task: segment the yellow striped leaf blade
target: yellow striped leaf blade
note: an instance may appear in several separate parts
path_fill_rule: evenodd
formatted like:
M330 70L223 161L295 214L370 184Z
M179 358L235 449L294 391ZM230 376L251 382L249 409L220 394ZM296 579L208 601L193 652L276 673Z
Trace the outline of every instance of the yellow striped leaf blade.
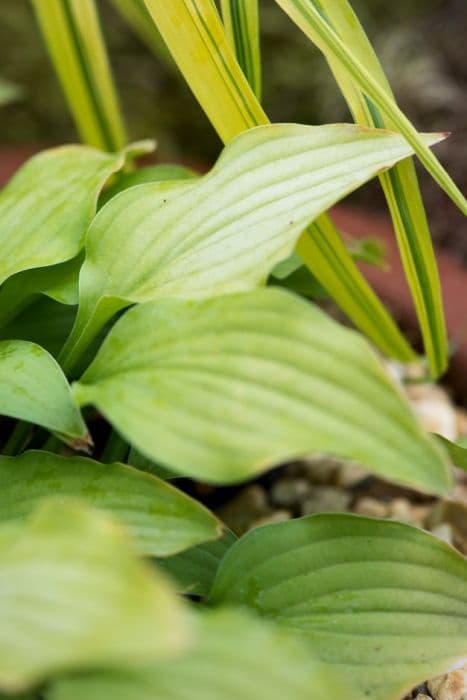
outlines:
M222 15L227 35L238 62L244 73L257 99L261 102L262 89L261 66L261 55L259 29L259 15L258 0L221 0Z
M293 125L271 125L249 130L239 136L227 146L212 171L202 178L182 183L157 183L131 188L109 202L93 221L86 238L86 259L80 274L80 305L75 326L60 358L68 372L87 344L116 311L130 304L165 297L199 298L250 289L262 285L275 264L290 254L304 228L331 205L382 170L410 154L410 149L402 137L388 132L347 125L332 125L316 127ZM427 140L436 142L437 136L427 136Z
M42 503L26 521L18 523L7 522L0 525L0 579L2 590L0 601L0 690L15 693L45 680L54 674L106 665L122 667L174 657L188 643L189 625L184 608L167 581L154 569L137 558L131 541L113 520L73 499L51 499Z
M419 319L432 376L439 376L446 368L448 359L446 330L439 277L427 220L418 185L414 164L410 160L399 164L389 172L379 175L391 214L405 271ZM321 0L314 2L322 17L350 49L355 57L371 74L390 99L394 98L383 70L365 33L347 0L332 2ZM390 116L384 115L356 84L342 64L322 41L318 32L310 26L309 35L322 50L357 122L366 126L383 127L397 130L397 125Z
M247 479L282 462L312 453L328 453L358 462L384 478L429 492L446 493L452 481L443 452L418 424L406 402L387 375L368 345L359 335L339 325L311 304L285 291L271 288L243 294L226 296L200 301L164 300L139 305L123 316L109 333L91 366L73 387L79 405L94 404L126 439L144 455L182 474L214 483L231 483Z
M458 552L430 534L404 524L355 516L324 514L257 528L242 538L229 549L221 563L211 596L211 604L248 606L265 618L270 618L292 630L309 643L311 653L331 668L334 678L345 683L347 690L357 698L367 697L371 700L398 700L417 684L446 670L467 654L467 562Z
M125 128L120 110L94 0L33 0L33 5L45 43L82 140L89 145L108 151L118 151L126 145Z

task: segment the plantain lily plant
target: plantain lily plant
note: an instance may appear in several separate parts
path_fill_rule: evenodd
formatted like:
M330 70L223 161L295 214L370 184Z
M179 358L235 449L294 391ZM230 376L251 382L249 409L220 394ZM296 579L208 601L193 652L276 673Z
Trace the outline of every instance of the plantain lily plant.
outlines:
M447 495L452 483L451 459L465 463L464 449L426 434L386 370L381 355L409 363L416 354L365 279L326 210L365 182L379 176L386 198L423 335L427 372L436 379L447 367L447 343L438 273L413 161L414 154L464 213L466 201L430 149L445 136L419 133L398 107L377 58L348 0L277 0L278 4L323 53L350 107L355 123L317 126L270 123L262 107L258 1L252 0L181 0L114 0L115 6L167 66L179 68L225 145L212 169L202 176L178 165L138 168L136 157L152 150L153 142L128 143L94 0L32 0L32 6L83 143L45 150L25 164L0 193L0 402L2 451L0 473L0 696L48 700L223 700L363 698L391 700L467 655L467 564L460 554L429 534L406 525L349 515L323 514L257 528L238 540L207 508L170 482L180 476L219 486L249 481L279 464L308 455L327 454L355 462L381 478L434 495ZM326 315L313 300L317 288L334 299L358 330L349 330Z

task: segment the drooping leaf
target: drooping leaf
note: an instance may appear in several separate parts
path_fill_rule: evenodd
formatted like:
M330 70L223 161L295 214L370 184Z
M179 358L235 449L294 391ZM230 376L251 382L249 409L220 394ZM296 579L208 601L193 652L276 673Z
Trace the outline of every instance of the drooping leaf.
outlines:
M126 143L125 128L120 110L94 0L33 0L33 4L46 46L55 69L82 140L87 144L109 151L116 151L124 147Z
M78 447L86 445L89 438L85 424L71 394L69 385L58 364L43 348L31 342L18 340L0 341L0 415L8 416L39 425L54 433L65 441Z
M72 500L64 501L47 501L24 523L3 523L0 527L0 619L0 689L16 693L59 672L105 665L122 666L143 663L175 655L184 646L188 629L183 609L166 580L137 559L130 541L111 519Z
M217 540L198 545L177 555L162 559L157 562L159 568L163 570L173 578L179 592L204 598L208 596L210 592L221 561L227 551L237 539L231 531L226 530L222 538Z
M93 506L108 511L122 522L135 539L142 554L161 557L170 556L203 542L214 539L221 534L220 524L208 510L176 488L153 476L121 464L102 464L86 458L67 458L44 452L32 451L17 457L0 457L0 521L21 519L30 515L41 499L49 495L79 498Z
M426 350L432 373L435 377L443 372L447 363L447 341L439 277L427 220L413 162L406 160L387 173L380 174L380 178L392 217L399 244L400 252L420 322ZM293 18L298 20L300 8L314 4L315 10L309 7L310 12L319 11L319 23L325 22L351 51L354 58L367 69L380 88L397 109L394 97L383 70L359 21L347 0L288 1L282 5L290 14L295 7ZM370 127L384 127L398 131L398 125L390 115L384 114L368 97L336 56L329 42L325 41L313 21L309 19L307 33L323 52L357 122ZM299 25L304 29L305 15Z
M231 49L213 0L173 0L169 3L156 0L146 0L146 6L189 85L224 143L229 141L243 131L254 126L268 123L268 119L247 81ZM321 215L300 238L297 249L303 261L322 285L355 324L386 353L403 361L414 359L414 354L386 309L368 284L349 254L329 215Z
M226 32L239 64L258 100L261 101L262 88L261 79L261 57L259 31L259 15L258 0L221 0L222 16L226 28Z
M313 452L334 454L357 461L383 477L432 492L446 493L451 481L443 455L432 439L421 430L406 402L387 375L365 340L331 320L321 310L286 292L272 288L200 301L163 300L134 307L116 323L104 342L96 358L74 389L79 404L94 404L136 449L180 473L220 484L243 480L283 461Z
M410 154L405 141L392 133L342 125L313 127L296 125L271 125L250 130L229 144L210 173L192 182L172 184L168 182L144 185L125 191L102 209L91 225L86 240L86 259L80 273L80 305L75 326L60 358L67 372L95 334L116 311L130 304L166 297L200 298L254 288L262 284L275 264L291 253L304 227L332 204L383 169Z
M332 697L342 697L342 689L320 665L316 664L304 644L283 630L241 612L232 610L204 614L198 621L197 637L194 649L178 660L133 671L113 671L91 674L59 681L50 691L48 700L101 700L108 698L114 700L152 700L159 698L166 700L293 700L328 700Z
M0 262L0 284L19 271L59 264L73 258L82 246L85 233L95 213L98 195L109 176L123 165L124 154L109 155L85 146L64 146L45 151L29 160L18 172L0 194L0 240L2 251Z
M343 681L356 697L367 697L373 700L397 700L414 685L443 671L467 652L467 563L459 553L436 538L415 528L394 522L373 520L350 515L326 515L313 516L255 529L233 545L222 560L211 596L212 604L243 605L294 630L307 640L314 656L331 667L334 677Z

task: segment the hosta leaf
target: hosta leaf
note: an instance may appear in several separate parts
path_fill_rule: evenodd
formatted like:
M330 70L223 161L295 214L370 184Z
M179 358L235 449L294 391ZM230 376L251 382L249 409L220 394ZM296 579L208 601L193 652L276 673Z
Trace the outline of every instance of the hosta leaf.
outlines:
M45 151L29 160L18 172L0 194L0 239L2 254L0 261L0 284L14 274L24 270L58 264L74 257L82 246L85 233L95 213L98 195L109 176L123 165L124 155L109 155L84 146L65 146Z
M227 146L213 170L202 178L184 184L156 183L132 188L109 202L93 221L86 239L86 259L80 274L80 306L76 324L62 355L63 365L68 371L93 336L116 311L132 303L167 297L206 297L261 286L273 266L290 253L305 226L332 204L383 169L411 153L403 138L388 132L371 130L345 125L315 127L295 125L271 125L250 130L233 141ZM427 136L428 141L435 141L437 137Z
M72 500L44 503L26 523L5 523L0 526L0 619L0 688L9 691L21 690L58 672L108 664L117 666L147 662L172 656L184 646L187 628L181 605L165 580L135 557L131 543L112 520Z
M361 60L355 55L349 42L342 39L332 25L328 22L324 8L327 3L323 0L275 0L324 54L337 63L346 73L354 87L361 90L412 146L420 160L433 177L464 214L467 214L467 201L438 160L428 148L413 125L399 108L393 97L381 83L379 74L375 77Z
M467 653L467 563L459 553L431 535L406 525L348 515L319 515L255 529L231 547L222 561L211 597L211 603L244 605L291 628L308 640L314 656L332 667L334 676L356 691L356 697L367 697L373 700L397 699L416 684L445 670L452 663Z
M243 131L254 126L268 123L268 119L246 79L231 49L213 0L173 0L169 3L156 0L145 0L148 9L184 76L210 120L224 142L229 141ZM329 216L321 214L300 239L297 248L303 261L322 285L355 324L385 352L401 361L409 361L414 358L414 354L386 309L368 284L349 254Z
M162 559L157 562L158 567L170 575L175 581L178 590L183 593L204 598L209 594L222 558L237 538L227 529L222 538L214 541L203 543L174 556Z
M190 169L180 165L164 164L159 164L152 166L145 167L134 171L125 173L121 173L116 182L102 193L99 203L101 206L121 192L131 187L150 182L157 182L187 180L197 178L197 173Z
M118 150L125 145L126 138L124 125L118 102L94 0L33 0L32 3L50 56L70 108L83 141L93 146L110 151Z
M50 691L47 700L101 700L108 698L114 700L152 700L159 698L166 700L293 700L328 700L332 697L341 697L342 689L331 678L329 672L316 664L304 644L281 629L237 611L223 611L205 614L198 622L197 639L194 650L177 660L133 671L112 671L87 675L59 681Z
M94 362L73 389L80 404L93 403L126 439L141 452L182 473L213 482L229 483L247 478L285 460L313 452L330 453L358 461L378 475L428 491L445 492L451 483L442 453L418 425L409 408L364 340L327 317L321 310L286 292L273 288L197 302L164 300L135 307L119 320L105 340Z
M56 434L62 439L77 446L86 444L88 438L86 426L72 397L68 383L56 361L42 348L34 343L18 340L0 341L0 414L37 424Z
M436 435L436 436L448 454L451 461L456 467L467 470L467 440L461 438L459 441L453 442L440 435Z
M221 535L221 528L216 518L204 507L174 487L153 476L121 464L103 464L84 458L67 458L44 452L32 451L17 457L0 457L0 521L11 520L27 517L42 499L50 495L72 497L83 499L91 505L108 511L126 525L128 530L135 538L142 554L163 557L172 555Z
M447 362L447 342L439 278L429 230L413 162L407 160L389 172L381 174L380 178L391 213L399 244L400 252L420 322L426 350L432 373L435 377L445 369ZM379 62L356 16L347 0L328 1L320 0L314 3L321 15L320 23L325 20L351 50L354 57L369 70L379 86L396 105L393 94ZM357 85L316 29L310 21L308 33L322 50L357 122L370 127L384 127L398 131L397 126L391 118L384 115Z
M259 30L259 17L258 0L221 0L222 13L227 35L237 58L238 62L244 73L257 98L261 100L262 87L261 82L261 60Z

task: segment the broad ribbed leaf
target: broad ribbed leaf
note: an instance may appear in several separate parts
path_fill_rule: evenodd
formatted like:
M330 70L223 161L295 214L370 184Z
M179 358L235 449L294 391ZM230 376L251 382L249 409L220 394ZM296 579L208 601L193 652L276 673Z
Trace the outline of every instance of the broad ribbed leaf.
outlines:
M74 401L67 381L56 361L43 348L33 343L19 340L7 341L0 341L0 414L37 424L56 434L62 439L77 446L86 444L88 440L87 430L78 408Z
M243 71L258 100L261 101L262 86L261 81L261 59L259 29L259 21L258 0L221 0L222 14L228 37L239 64Z
M181 604L165 580L135 556L131 543L117 525L101 513L90 510L74 500L45 502L26 523L5 523L0 526L0 608L0 688L11 692L24 689L56 673L75 669L79 670L104 665L118 666L136 664L171 657L182 648L185 642L187 627Z
M464 214L467 214L467 201L438 160L428 148L413 125L401 111L391 94L380 84L379 76L375 77L367 66L354 54L352 45L342 39L332 25L328 22L325 11L327 4L324 0L275 0L323 53L339 64L355 87L367 96L390 122L407 140L427 170Z
M449 456L450 459L455 466L462 469L467 470L467 441L465 437L459 441L453 442L440 435L436 435L437 438L443 446Z
M94 335L116 311L130 304L166 297L200 298L253 288L262 284L273 266L290 254L304 227L335 202L383 169L410 154L405 141L393 133L344 125L314 127L294 125L272 125L249 130L228 145L213 170L204 177L185 184L155 183L130 189L108 203L93 221L86 239L86 259L80 274L80 306L75 326L61 358L67 371Z
M74 257L82 246L85 233L95 213L98 194L109 176L123 165L125 155L109 155L85 146L65 146L45 151L29 160L20 170L0 194L0 241L2 252L0 263L0 284L14 274L24 270L59 264Z
M84 142L107 151L117 151L126 144L125 129L120 111L96 8L94 0L32 0L44 40L79 132Z
M334 675L359 697L381 700L397 699L416 684L446 670L449 665L467 654L467 563L459 553L431 535L406 525L348 515L319 515L255 529L232 546L222 561L211 597L213 604L247 605L264 617L269 617L294 630L309 641L312 654L331 667Z
M257 125L266 124L268 120L238 64L226 38L220 18L212 0L173 0L169 3L156 0L146 0L146 4L163 37L189 85L221 138L227 142L244 130ZM339 234L328 216L322 214L301 238L297 249L304 262L352 321L385 352L403 361L413 360L414 355L389 314L366 281L346 249Z
M184 474L214 482L227 483L245 479L283 461L314 452L335 454L358 462L386 478L429 491L446 492L451 482L442 454L430 437L423 433L407 405L364 340L327 317L323 312L289 293L273 288L197 302L169 300L144 304L129 311L111 330L93 363L73 389L80 404L93 403L126 439L143 453Z
M333 697L343 697L341 688L322 667L316 664L305 645L285 631L263 621L247 616L245 612L223 611L206 614L199 619L196 644L194 650L176 661L132 671L97 673L59 681L50 691L48 700L167 700L286 700L329 700Z
M210 592L221 561L227 551L237 539L232 532L226 530L222 538L217 540L204 543L173 556L158 560L158 567L170 575L174 581L179 592L194 596L207 597Z
M84 458L67 458L44 452L32 451L17 457L0 457L0 522L27 517L35 508L40 500L50 495L80 498L97 508L107 510L124 524L135 539L141 552L146 555L163 557L176 554L197 544L211 540L221 535L221 527L216 518L200 504L169 484L151 475L121 464L103 464Z
M198 174L194 171L181 165L163 164L150 166L126 173L121 173L116 182L102 193L99 203L102 206L119 193L129 188L134 186L151 182L176 181L194 179Z
M406 161L380 177L391 213L405 270L419 318L432 374L437 376L445 369L447 362L447 341L439 278L427 220L417 181L414 163ZM379 62L359 22L347 0L330 1L322 0L315 3L322 16L345 44L351 48L352 53L366 68L389 98L395 99ZM358 88L341 63L321 40L319 34L309 26L313 39L324 52L325 56L357 122L372 127L384 127L398 131L397 126L392 119L384 116L371 100Z

